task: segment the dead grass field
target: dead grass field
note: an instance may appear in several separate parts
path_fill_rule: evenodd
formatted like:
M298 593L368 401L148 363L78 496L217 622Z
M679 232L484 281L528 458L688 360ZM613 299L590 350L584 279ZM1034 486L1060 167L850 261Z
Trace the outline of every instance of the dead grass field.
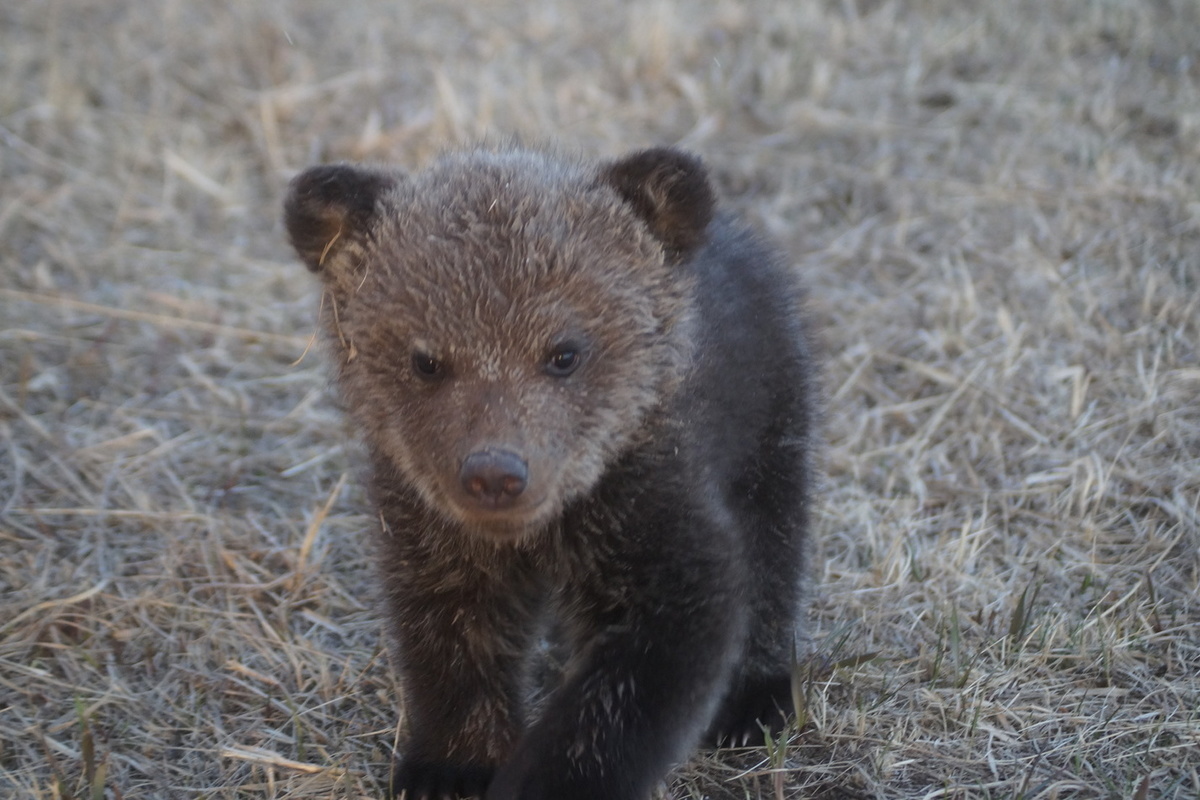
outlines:
M394 723L394 690L379 639L351 436L328 392L319 353L304 354L313 330L315 288L287 249L278 219L282 190L293 171L322 159L390 160L415 165L452 143L513 132L602 156L656 143L681 143L707 158L727 199L789 246L808 283L825 350L828 408L812 662L804 668L804 725L786 750L701 756L677 772L670 798L1198 798L1200 789L1200 4L1192 0L678 0L319 2L20 0L0 5L0 797L46 799L381 797Z

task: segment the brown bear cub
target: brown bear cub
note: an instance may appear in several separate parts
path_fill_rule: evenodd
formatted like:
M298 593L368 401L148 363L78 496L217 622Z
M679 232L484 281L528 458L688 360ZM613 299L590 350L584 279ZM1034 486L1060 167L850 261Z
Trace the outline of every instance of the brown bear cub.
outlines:
M416 798L484 797L488 800L645 800L670 769L700 743L741 743L780 728L793 706L790 680L798 629L808 507L811 367L797 314L798 286L777 252L716 208L706 171L699 159L674 149L651 149L597 165L508 147L453 153L418 173L345 165L313 167L293 180L285 206L286 227L298 255L324 282L320 317L337 365L337 384L370 453L370 489L379 519L379 561L407 729L392 775L393 796ZM569 657L560 680L530 713L533 665L550 630L561 637Z

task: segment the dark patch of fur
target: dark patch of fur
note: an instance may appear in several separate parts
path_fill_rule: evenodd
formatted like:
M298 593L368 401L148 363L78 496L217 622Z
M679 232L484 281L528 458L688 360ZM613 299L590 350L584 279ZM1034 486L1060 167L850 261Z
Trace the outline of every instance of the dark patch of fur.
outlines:
M377 172L368 172L349 165L324 165L306 170L292 181L285 203L285 225L292 245L310 270L317 272L340 239L368 230L378 197L394 183L387 175Z
M656 782L702 740L736 743L782 724L791 709L790 677L798 631L808 509L811 368L798 316L796 283L776 252L734 219L714 214L713 194L701 161L677 150L655 149L597 166L521 150L456 152L414 175L355 167L315 168L295 179L286 204L287 229L302 259L320 274L332 302L323 305L322 320L337 365L339 386L371 452L370 492L379 514L379 560L407 730L391 788L409 798L483 795L489 800L644 800ZM461 465L471 454L500 448L528 464L528 485L509 502L488 506L462 488ZM528 716L534 658L549 623L570 655L560 680ZM546 367L565 342L583 361L566 375ZM413 374L413 354L439 363L439 379Z
M704 166L696 156L668 148L653 148L633 154L613 163L609 168L605 177L645 220L653 233L659 238L673 258L681 258L700 245L713 215L715 200Z
M398 797L403 793L404 800L439 800L443 798L483 798L495 770L489 766L478 766L441 762L419 762L409 758L395 763L389 786L389 796Z

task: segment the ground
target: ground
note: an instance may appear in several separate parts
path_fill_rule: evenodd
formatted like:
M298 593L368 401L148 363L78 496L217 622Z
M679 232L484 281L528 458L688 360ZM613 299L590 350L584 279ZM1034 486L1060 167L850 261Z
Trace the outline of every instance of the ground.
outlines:
M708 160L725 200L786 245L809 288L809 312L819 331L826 405L810 657L796 669L804 713L785 748L698 756L662 790L668 798L1194 798L1200 794L1200 45L1200 5L1191 0L814 0L315 2L24 0L0 8L0 795L24 798L379 798L394 732L394 690L374 613L364 498L355 477L354 441L333 400L313 334L316 287L289 253L278 217L287 178L311 162L342 159L418 164L454 143L513 136L598 156L656 144L682 144Z

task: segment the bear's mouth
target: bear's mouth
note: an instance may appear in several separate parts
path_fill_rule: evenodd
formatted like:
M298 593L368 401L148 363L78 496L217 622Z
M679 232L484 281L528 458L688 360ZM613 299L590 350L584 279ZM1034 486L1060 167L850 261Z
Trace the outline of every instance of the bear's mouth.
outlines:
M461 491L443 492L448 502L442 507L466 529L481 536L504 542L517 540L544 528L553 513L552 504L545 493L535 494L527 491L514 501L501 501L473 496Z
M533 505L525 505L493 510L482 509L477 505L469 507L456 506L459 520L464 527L473 533L503 543L514 542L539 532L546 527L550 515L545 512L546 502L540 501Z

